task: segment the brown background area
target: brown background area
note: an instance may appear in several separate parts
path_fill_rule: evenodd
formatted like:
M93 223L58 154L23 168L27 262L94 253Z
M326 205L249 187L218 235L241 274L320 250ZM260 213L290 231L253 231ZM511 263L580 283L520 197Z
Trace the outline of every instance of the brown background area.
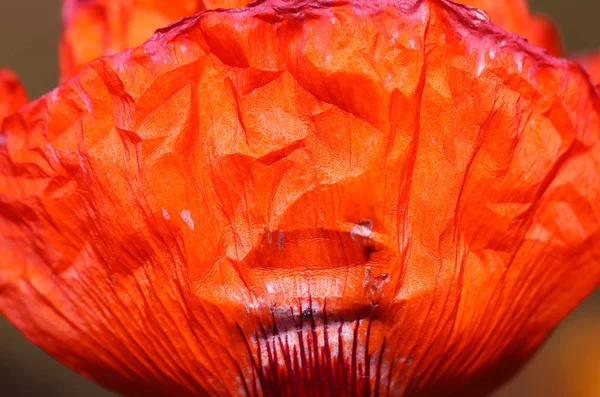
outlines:
M525 369L510 383L501 389L494 397L600 397L600 289L593 294L560 325L550 339ZM55 87L57 79L56 45L60 29L60 0L0 0L0 65L8 65L21 76L32 99ZM58 364L39 349L26 341L6 320L0 318L0 395L8 397L26 396L77 397L81 396L98 397L115 396ZM600 0L532 0L531 4L533 9L550 14L561 26L566 46L572 51L600 47Z

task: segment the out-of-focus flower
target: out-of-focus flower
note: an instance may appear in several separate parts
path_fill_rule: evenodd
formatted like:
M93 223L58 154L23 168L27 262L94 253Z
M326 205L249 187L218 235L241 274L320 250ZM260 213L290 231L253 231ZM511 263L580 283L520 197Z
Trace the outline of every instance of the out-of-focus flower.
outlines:
M600 53L596 52L597 53L589 53L578 56L576 58L581 64L589 74L593 81L600 84Z
M5 117L15 112L21 106L27 102L27 95L17 76L11 71L0 67L0 128Z
M204 10L215 8L232 8L241 7L247 4L250 0L63 0L63 18L64 28L60 48L61 77L63 81L73 76L82 66L98 57L113 54L141 44L152 35L154 31L182 18Z
M51 93L27 105L5 121L0 149L0 310L32 341L77 371L118 392L133 396L355 396L359 395L442 396L485 395L517 371L563 317L600 282L600 125L598 93L577 64L549 56L544 50L498 28L479 11L444 0L370 0L336 1L265 0L244 8L200 13L160 30L144 45L87 63L76 76Z

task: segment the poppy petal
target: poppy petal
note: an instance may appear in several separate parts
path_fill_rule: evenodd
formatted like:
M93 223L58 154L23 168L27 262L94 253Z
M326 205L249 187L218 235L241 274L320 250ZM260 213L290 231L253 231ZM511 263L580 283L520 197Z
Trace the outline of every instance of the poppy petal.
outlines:
M480 9L486 12L490 19L496 24L505 30L519 34L525 37L533 44L545 49L552 55L558 56L562 54L562 45L560 35L556 27L550 19L544 15L530 14L526 0L460 0L460 2Z
M16 75L11 71L4 68L0 68L0 127L1 127L4 119L8 116L13 113L21 106L27 102L27 96L24 88Z
M0 148L0 309L26 336L68 366L110 388L129 396L294 396L317 390L323 395L396 395L413 396L484 395L509 377L527 360L557 323L600 282L600 122L598 94L577 64L547 56L547 52L497 28L478 12L448 1L414 0L313 3L269 0L244 9L201 13L159 31L143 46L92 62L54 92L26 106L5 122L5 141Z
M63 21L64 27L60 47L60 60L61 80L65 81L75 75L80 68L88 62L98 57L113 54L141 44L146 40L158 29L182 18L204 10L216 8L235 8L245 6L251 0L112 0L63 0Z

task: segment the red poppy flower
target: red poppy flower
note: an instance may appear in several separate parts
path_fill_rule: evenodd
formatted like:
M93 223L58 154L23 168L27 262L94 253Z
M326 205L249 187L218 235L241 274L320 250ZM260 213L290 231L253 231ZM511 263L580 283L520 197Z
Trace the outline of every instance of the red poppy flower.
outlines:
M558 322L600 282L600 125L598 93L577 64L549 56L544 50L498 28L479 11L444 0L264 1L239 9L198 13L161 30L142 46L93 61L55 91L23 107L5 121L0 150L0 310L31 340L68 366L114 390L130 396L462 396L487 394L519 369Z
M63 0L63 19L65 27L60 48L61 74L61 79L65 80L74 76L79 69L88 62L101 56L113 54L141 44L157 29L177 20L201 11L218 7L225 8L232 8L241 7L247 4L250 0Z

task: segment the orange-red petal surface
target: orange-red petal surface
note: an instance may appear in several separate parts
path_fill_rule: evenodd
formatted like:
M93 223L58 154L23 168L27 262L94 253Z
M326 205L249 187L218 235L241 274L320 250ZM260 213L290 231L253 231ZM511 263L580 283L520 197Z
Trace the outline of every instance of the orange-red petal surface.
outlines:
M0 128L5 118L16 111L21 106L27 102L27 96L24 88L16 75L8 69L0 68Z
M515 35L504 33L474 10L447 1L422 0L315 2L268 0L242 10L205 12L161 30L143 46L93 62L54 92L26 106L5 123L5 141L0 148L0 309L27 337L72 368L121 393L133 396L268 396L317 395L480 396L492 390L520 367L564 316L600 282L600 126L598 94L576 64L554 58Z
M60 46L61 80L65 80L72 77L80 68L88 62L98 57L113 54L141 44L151 36L157 28L161 28L177 20L204 10L216 8L230 8L241 7L247 4L250 0L63 0L63 17L64 29Z
M492 21L505 30L519 34L525 37L533 44L547 50L552 55L562 55L562 49L561 38L556 28L550 19L543 15L532 14L529 10L526 0L458 0L462 3L467 4L485 11Z

